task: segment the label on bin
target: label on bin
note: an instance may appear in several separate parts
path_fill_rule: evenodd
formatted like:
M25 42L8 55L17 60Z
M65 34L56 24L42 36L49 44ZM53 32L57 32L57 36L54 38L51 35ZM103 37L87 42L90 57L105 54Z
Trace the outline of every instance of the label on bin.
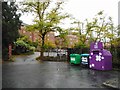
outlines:
M75 58L71 58L71 61L75 61Z
M82 62L88 62L88 61L87 57L82 57Z

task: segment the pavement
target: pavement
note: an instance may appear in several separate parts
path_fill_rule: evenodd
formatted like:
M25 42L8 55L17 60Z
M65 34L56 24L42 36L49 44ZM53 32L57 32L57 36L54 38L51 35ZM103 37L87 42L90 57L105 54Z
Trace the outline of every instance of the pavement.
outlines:
M109 88L119 88L119 80L120 80L119 76L120 72L118 71L113 70L109 71L99 71L81 67L78 65L72 65L66 62L47 62L49 61L39 62L34 59L40 54L38 52L34 52L36 53L32 55L18 56L15 57L15 62L3 63L2 68L2 88L104 88L107 90L109 90Z
M120 90L120 86L119 79L118 78L114 78L112 79L111 79L105 82L103 82L103 86L104 85L108 87L115 88L119 88Z

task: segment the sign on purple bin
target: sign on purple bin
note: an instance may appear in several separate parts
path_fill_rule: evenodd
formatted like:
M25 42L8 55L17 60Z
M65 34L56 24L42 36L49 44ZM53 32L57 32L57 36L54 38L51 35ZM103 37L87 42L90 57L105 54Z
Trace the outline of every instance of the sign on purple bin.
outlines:
M90 46L90 50L102 50L103 48L103 43L101 42L92 42Z
M103 46L102 42L94 42L96 43L91 43L90 50L89 63L89 67L93 69L100 70L111 70L112 68L112 56L110 52L104 49L103 50Z

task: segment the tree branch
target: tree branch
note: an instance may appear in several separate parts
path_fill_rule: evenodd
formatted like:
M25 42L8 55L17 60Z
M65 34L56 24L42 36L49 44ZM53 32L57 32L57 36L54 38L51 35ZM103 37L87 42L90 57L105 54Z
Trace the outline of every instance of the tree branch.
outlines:
M44 2L43 5L43 10L41 15L44 19L44 14L46 9L49 7L50 3L50 1L46 2Z

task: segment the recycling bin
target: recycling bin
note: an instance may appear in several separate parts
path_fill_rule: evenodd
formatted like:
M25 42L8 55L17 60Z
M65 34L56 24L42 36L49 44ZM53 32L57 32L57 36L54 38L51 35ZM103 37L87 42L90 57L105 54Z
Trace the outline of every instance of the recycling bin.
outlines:
M112 68L112 56L110 52L110 51L104 49L103 46L102 42L94 42L92 43L91 43L90 48L90 52L89 56L90 54L89 59L89 66L91 69L102 70L111 70Z
M89 54L81 54L81 66L88 67L89 67Z
M79 54L70 54L70 63L73 64L80 64L81 62L81 55Z

